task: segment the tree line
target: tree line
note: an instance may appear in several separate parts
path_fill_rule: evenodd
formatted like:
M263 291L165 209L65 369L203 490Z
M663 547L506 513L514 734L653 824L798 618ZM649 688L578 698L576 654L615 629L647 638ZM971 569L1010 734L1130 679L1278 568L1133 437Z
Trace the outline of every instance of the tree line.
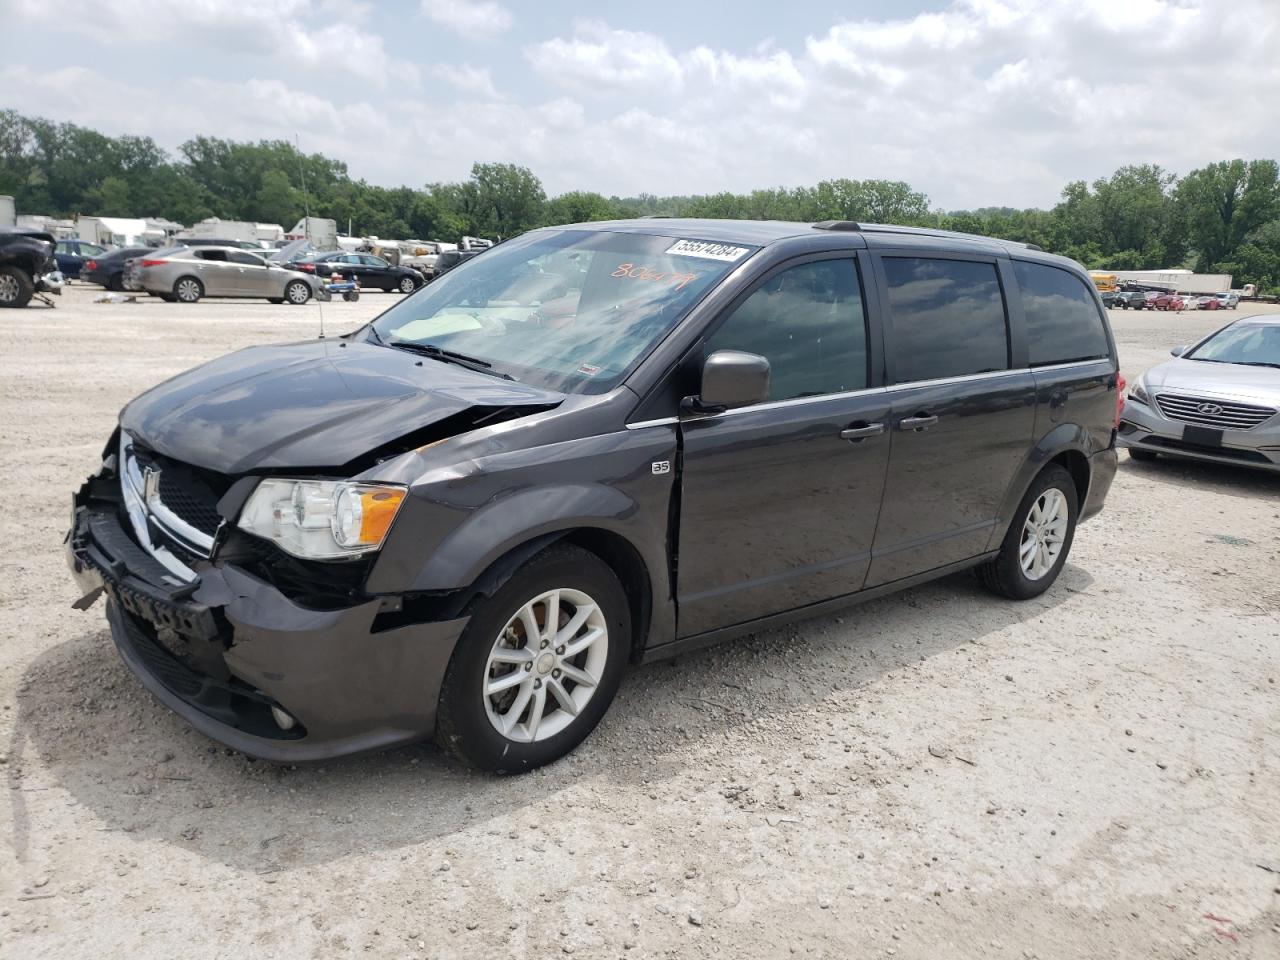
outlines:
M172 157L147 136L110 137L89 128L0 110L0 193L13 195L20 212L54 215L160 216L190 225L209 216L292 225L309 205L311 215L331 218L362 236L455 240L464 234L507 238L539 225L640 216L681 216L812 221L842 219L930 226L1027 242L1071 257L1094 269L1148 269L1185 266L1198 271L1232 273L1237 284L1255 282L1263 292L1280 293L1280 169L1274 160L1226 160L1178 176L1154 164L1125 165L1108 178L1068 183L1051 209L988 208L946 211L931 208L927 195L900 181L835 179L812 186L690 196L610 196L579 190L550 197L529 169L508 163L475 163L467 181L383 188L351 177L343 161L302 152L286 141L241 142L202 136L187 140Z

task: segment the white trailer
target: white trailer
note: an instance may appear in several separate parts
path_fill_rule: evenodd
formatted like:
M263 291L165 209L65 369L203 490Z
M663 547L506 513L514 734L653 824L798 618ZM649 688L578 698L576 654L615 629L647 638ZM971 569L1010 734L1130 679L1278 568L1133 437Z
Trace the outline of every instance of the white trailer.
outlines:
M82 216L76 222L76 235L79 239L98 244L120 246L134 246L143 245L158 238L163 239L163 231L158 231L148 226L145 220L136 218Z
M13 227L16 223L16 210L14 198L8 195L0 195L0 227Z
M1197 274L1185 269L1171 269L1167 270L1108 271L1122 284L1127 283L1163 289L1178 293L1188 293L1204 295L1226 293L1231 290L1232 275L1226 274Z
M246 242L266 242L270 244L284 238L285 234L282 226L278 224L224 220L214 217L203 220L176 235L178 239L222 239Z
M338 249L337 223L333 219L310 217L304 217L298 221L292 229L286 233L285 239L290 240L305 239L310 241L313 249L320 252L332 251Z

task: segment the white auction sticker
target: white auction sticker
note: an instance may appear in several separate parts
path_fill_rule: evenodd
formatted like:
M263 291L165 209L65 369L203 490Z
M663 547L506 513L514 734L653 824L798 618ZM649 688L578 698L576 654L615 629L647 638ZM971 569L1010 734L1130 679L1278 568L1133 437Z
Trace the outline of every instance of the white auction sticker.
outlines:
M726 262L735 262L750 252L749 248L736 246L729 244L695 240L679 240L664 252L668 255L672 255L714 260Z

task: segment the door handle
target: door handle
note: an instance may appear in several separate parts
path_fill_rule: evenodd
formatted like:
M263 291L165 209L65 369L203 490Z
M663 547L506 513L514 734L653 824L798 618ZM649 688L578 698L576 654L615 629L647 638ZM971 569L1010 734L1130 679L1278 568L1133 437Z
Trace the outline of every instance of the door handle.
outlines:
M899 421L899 429L906 430L922 431L933 426L939 421L937 415L919 414L915 416L904 418Z
M865 438L882 434L884 431L884 423L873 423L849 427L840 431L840 438L854 442Z

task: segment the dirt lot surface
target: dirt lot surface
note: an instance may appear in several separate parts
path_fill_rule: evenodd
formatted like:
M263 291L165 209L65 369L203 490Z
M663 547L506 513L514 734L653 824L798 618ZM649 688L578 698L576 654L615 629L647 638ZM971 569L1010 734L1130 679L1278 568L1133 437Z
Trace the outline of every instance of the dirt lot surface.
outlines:
M707 652L633 670L600 730L571 758L519 779L460 771L430 745L311 768L276 767L219 749L152 700L116 658L99 605L81 614L61 552L70 492L94 467L121 405L154 382L241 345L315 336L318 310L253 302L95 304L85 287L71 287L55 310L32 308L0 314L0 782L0 956L5 958L296 957L708 957L1085 958L1280 957L1280 478L1209 465L1123 462L1103 515L1081 528L1064 575L1045 597L1022 605L995 599L964 575ZM1125 374L1131 377L1224 321L1221 314L1114 314ZM323 308L330 333L344 332L395 301L377 294Z

